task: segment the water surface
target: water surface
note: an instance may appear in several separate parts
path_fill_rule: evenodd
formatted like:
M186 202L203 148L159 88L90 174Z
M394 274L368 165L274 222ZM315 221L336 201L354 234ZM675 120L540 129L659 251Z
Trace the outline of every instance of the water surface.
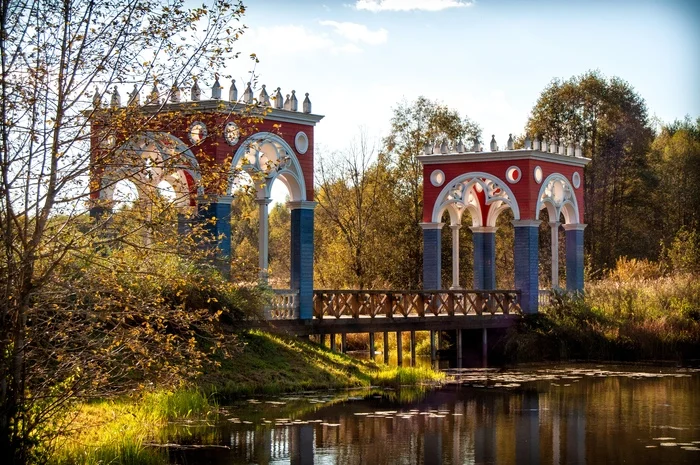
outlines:
M258 397L223 407L217 421L173 424L169 441L186 447L171 449L171 461L182 464L509 464L700 464L700 370L647 368L643 370L608 366L575 366L498 372L494 370L450 370L459 383L428 392L412 390L311 393L273 398Z

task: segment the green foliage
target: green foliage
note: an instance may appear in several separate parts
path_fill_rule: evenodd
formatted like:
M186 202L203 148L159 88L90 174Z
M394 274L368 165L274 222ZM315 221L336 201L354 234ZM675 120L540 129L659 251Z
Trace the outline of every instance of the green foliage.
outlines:
M644 100L629 83L617 77L607 78L596 70L564 81L555 79L543 91L534 107L525 129L528 134L549 140L569 142L582 142L584 155L593 161L585 168L584 185L585 210L583 219L588 225L585 237L587 254L591 257L593 268L599 270L611 267L618 256L644 257L656 249L658 241L649 234L649 224L638 220L642 217L653 217L654 205L652 198L654 176L646 157L653 137Z
M677 233L669 247L664 250L663 258L670 269L677 273L689 273L700 274L700 234L695 230L688 230L682 227Z

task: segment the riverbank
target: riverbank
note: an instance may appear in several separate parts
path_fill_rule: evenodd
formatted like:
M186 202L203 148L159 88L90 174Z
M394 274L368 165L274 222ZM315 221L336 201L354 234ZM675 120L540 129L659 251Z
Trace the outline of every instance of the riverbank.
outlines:
M613 275L607 279L587 284L584 297L572 297L564 294L555 296L551 304L541 308L539 314L527 316L505 337L502 348L509 363L515 364L528 362L584 360L619 362L661 361L685 362L700 359L700 277L693 274L648 277L643 275L617 276Z
M109 463L124 464L155 464L167 463L167 456L163 451L144 445L150 442L163 442L167 440L165 432L169 422L186 419L203 418L216 414L218 403L250 395L377 386L395 388L404 385L439 385L445 378L444 374L427 368L389 367L343 355L302 339L259 331L238 333L241 349L230 357L217 359L219 367L207 371L179 390L136 393L132 396L98 400L77 405L64 420L64 432L55 443L56 449L48 463L58 465L78 463L89 464Z

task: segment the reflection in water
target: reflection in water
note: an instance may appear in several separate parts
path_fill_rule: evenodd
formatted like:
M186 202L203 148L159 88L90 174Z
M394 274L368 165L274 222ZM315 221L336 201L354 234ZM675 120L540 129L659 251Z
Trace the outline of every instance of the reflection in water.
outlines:
M224 411L220 422L216 426L192 425L174 430L171 440L183 444L209 444L218 446L171 450L173 461L184 464L458 464L598 464L602 463L665 464L700 463L700 372L676 372L660 377L593 371L588 373L572 370L519 372L523 377L520 383L504 384L497 374L485 374L486 378L467 386L451 385L424 395L368 392L357 398L345 393L343 398L319 397L318 393L304 396L241 404Z

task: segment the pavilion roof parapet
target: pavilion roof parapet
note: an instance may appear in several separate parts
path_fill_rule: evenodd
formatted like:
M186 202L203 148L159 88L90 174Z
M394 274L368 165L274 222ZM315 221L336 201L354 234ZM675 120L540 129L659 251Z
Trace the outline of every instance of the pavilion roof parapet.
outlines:
M132 92L125 93L128 95L127 104L123 106L118 84L114 86L112 90L106 89L102 91L96 87L93 96L92 104L93 108L105 108L102 97L109 96L109 107L113 109L122 108L126 106L151 106L164 104L175 105L191 102L202 102L202 90L195 75L190 89L180 87L175 83L165 92L161 93L159 82L155 81L151 91L147 93L145 100L142 104L140 94L143 86L135 82ZM248 82L240 100L240 103L270 107L276 110L285 110L293 112L299 112L299 103L294 89L284 99L279 86L270 97L263 83L257 100L255 99L251 82ZM211 96L208 101L227 101L222 99L223 86L219 83L219 75L215 72L215 81L211 87ZM228 103L239 103L238 89L236 87L235 80L232 80L228 92ZM301 113L312 114L312 104L308 93L306 93L302 104ZM189 90L189 100L186 99L183 90Z
M521 148L515 148L516 142L511 132L508 138L505 149L501 149L498 144L494 134L489 144L489 149L487 153L477 138L472 139L470 146L465 145L461 139L454 141L449 141L445 139L439 139L425 144L423 150L423 155L451 155L488 153L495 152L501 153L508 152L520 152L524 151L549 153L558 156L574 158L583 158L582 148L580 142L576 141L561 139L557 140L553 138L548 141L545 137L541 139L537 136L532 138L528 135L522 140Z

